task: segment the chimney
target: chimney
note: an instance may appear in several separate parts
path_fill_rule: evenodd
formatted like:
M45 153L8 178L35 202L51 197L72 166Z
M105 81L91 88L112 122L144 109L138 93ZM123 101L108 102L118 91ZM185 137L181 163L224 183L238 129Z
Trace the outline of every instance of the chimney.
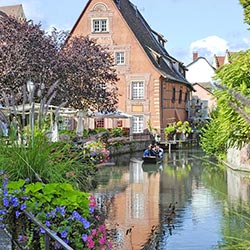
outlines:
M193 52L193 61L195 61L198 57L198 52Z

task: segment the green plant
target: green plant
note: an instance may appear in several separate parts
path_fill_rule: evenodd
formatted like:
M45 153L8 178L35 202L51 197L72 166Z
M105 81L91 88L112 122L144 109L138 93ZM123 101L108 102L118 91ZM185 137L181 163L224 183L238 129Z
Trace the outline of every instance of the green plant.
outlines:
M55 183L45 184L38 182L30 184L23 180L14 182L10 182L5 178L0 196L2 201L0 213L0 227L8 229L14 240L22 242L26 249L44 249L44 241L43 243L44 234L43 229L36 225L32 225L30 220L25 219L24 210L29 212L45 226L52 230L68 244L75 249L99 249L102 247L106 249L112 247L107 238L106 228L94 213L96 205L95 199L87 193L76 190L69 184ZM51 248L54 244L54 249L60 249L60 246L51 241Z
M176 123L172 123L174 124L167 124L169 125L165 128L164 129L165 139L167 140L171 139L169 138L172 137L176 132L177 127Z

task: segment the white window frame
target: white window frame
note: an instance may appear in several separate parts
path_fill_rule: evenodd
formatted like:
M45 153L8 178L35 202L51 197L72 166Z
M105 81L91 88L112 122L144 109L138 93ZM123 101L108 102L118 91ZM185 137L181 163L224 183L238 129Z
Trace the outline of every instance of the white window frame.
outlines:
M131 99L134 100L140 100L144 99L144 90L145 86L144 81L132 81L131 84Z
M100 19L93 19L92 22L92 29L93 33L104 33L108 32L108 19L104 18Z
M115 61L116 65L124 65L125 63L125 52L123 51L117 51L119 52L115 52Z
M132 126L133 130L132 130L134 134L139 133L143 133L144 123L144 117L141 115L136 115L138 116L133 116L132 122Z

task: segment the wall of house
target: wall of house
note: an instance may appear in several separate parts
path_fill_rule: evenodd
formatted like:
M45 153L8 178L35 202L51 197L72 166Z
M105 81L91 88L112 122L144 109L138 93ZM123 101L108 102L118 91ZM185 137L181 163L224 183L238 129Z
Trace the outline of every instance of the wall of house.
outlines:
M148 58L144 50L141 46L133 33L130 29L115 5L114 1L106 0L92 0L73 31L72 35L87 35L91 38L96 39L97 42L102 45L107 46L114 56L116 52L124 51L125 55L125 62L123 65L115 66L117 71L119 80L117 84L119 93L119 98L118 109L133 116L144 116L144 130L148 129L148 124L149 120L153 128L160 130L164 119L164 125L168 117L172 117L176 112L182 121L186 118L185 105L183 102L179 104L172 111L172 103L170 108L161 108L162 101L161 98L161 76ZM92 33L91 28L92 18L104 18L108 17L109 32L105 33ZM144 81L144 98L139 100L132 100L131 87L131 81ZM183 97L184 99L186 89L183 87ZM165 102L165 106L170 102ZM169 95L167 93L163 95Z
M186 73L186 78L190 83L205 82L211 82L213 77L215 73L215 71L212 67L207 61L206 59L201 57L202 58L196 59L198 60L188 65L187 66L188 71Z
M250 171L250 144L246 144L242 149L230 148L228 149L227 154L227 164L230 165L231 168L244 171Z
M211 111L216 105L216 101L213 95L208 91L199 85L198 84L194 84L193 86L196 92L193 93L193 96L197 96L200 100L203 100L208 101L208 110Z
M186 95L188 96L190 95L189 90L186 85L182 84L183 85L179 84L166 82L163 85L163 117L162 126L164 129L167 125L167 124L179 121L184 121L187 119L186 100ZM175 97L173 94L173 89L175 89Z

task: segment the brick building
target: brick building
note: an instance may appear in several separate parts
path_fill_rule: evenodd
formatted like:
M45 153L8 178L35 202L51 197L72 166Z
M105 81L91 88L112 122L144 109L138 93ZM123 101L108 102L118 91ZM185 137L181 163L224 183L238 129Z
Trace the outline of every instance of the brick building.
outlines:
M153 128L155 128L159 131L163 129L168 124L179 120L183 121L187 119L187 109L186 105L190 97L190 93L193 89L192 85L185 78L185 70L184 64L168 54L165 48L166 39L160 34L152 29L143 17L135 5L127 0L89 0L79 17L71 31L69 36L79 36L83 35L96 40L97 43L107 47L114 57L115 61L115 67L117 71L119 79L117 86L120 94L119 98L118 109L132 116L132 127L133 133L144 133L148 128L149 121ZM128 126L127 122L125 119L123 126Z

